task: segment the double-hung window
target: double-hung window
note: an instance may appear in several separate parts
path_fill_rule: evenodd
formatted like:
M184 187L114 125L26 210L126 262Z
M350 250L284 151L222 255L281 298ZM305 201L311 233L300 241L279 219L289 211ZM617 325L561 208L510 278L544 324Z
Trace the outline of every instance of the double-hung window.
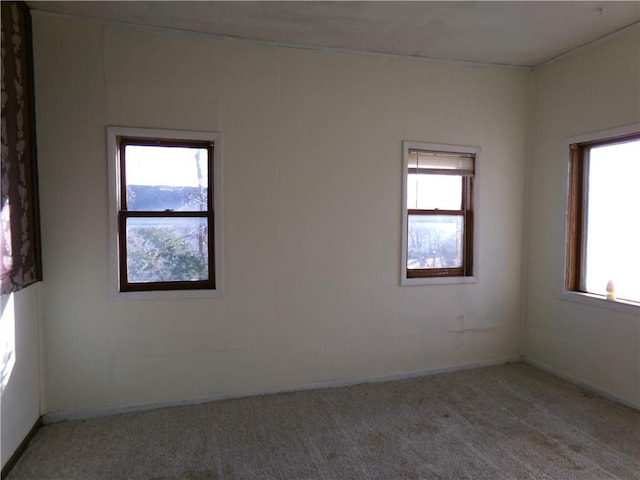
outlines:
M474 273L473 256L474 245L473 234L473 220L474 176L479 148L411 142L404 142L403 204L403 225L402 284L426 283L421 279L446 278L456 278L464 282L464 277L472 277Z
M115 254L113 259L117 272L114 276L118 292L138 292L180 290L218 291L219 285L217 258L220 224L218 217L219 177L219 135L212 133L119 128L113 127L108 129L112 166L112 232Z
M574 138L568 142L570 161L569 178L565 290L598 296L612 300L621 300L640 304L640 248L640 218L638 214L638 180L640 176L640 124L620 129Z

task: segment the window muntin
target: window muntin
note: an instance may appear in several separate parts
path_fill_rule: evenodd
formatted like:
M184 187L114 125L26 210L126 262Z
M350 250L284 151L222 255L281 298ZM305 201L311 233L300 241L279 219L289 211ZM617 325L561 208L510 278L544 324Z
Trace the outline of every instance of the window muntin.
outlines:
M118 252L119 280L119 292L170 290L216 289L215 268L213 181L214 142L209 140L193 140L116 136L119 158Z
M126 205L128 210L164 211L168 210L183 211L206 211L208 207L208 186L209 154L207 145L200 147L196 144L194 146L150 145L131 144L125 143L122 158L126 158L123 178L126 178Z
M405 151L403 233L403 280L440 277L468 277L473 275L473 195L475 164L477 148L461 147L405 142Z
M209 252L208 219L193 217L150 217L129 217L125 219L126 225L125 231L127 263L126 270L126 283L184 282L209 280L208 258Z
M610 297L640 303L640 283L637 278L640 270L640 225L637 214L637 180L640 176L640 132L609 138L602 138L571 144L568 222L568 231L566 285L567 290L606 296L608 284L611 280L616 292Z

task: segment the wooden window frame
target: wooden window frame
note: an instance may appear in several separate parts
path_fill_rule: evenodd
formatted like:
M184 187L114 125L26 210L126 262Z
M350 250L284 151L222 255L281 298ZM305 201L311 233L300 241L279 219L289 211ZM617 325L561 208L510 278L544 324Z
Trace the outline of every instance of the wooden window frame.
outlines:
M433 283L464 283L475 280L474 257L475 244L474 239L474 206L477 160L481 148L475 147L435 144L420 142L403 142L403 207L401 285L415 285ZM408 253L408 225L410 216L461 216L463 222L462 265L458 267L409 269L407 265ZM407 190L408 174L421 173L435 175L460 175L462 184L461 193L461 206L460 210L415 209L407 208ZM432 168L424 169L408 167L408 152L416 150L431 154L443 154L471 158L473 163L473 170L470 175L457 170Z
M111 128L115 130L126 130L123 134L112 132L110 141L116 142L112 148L117 152L113 187L117 189L116 193L117 275L117 292L129 294L139 292L154 293L152 292L219 291L218 273L220 269L216 263L216 259L219 248L216 244L220 222L216 215L216 188L215 177L217 156L215 152L217 141L201 137L216 135L197 132L187 132L182 139L179 132L149 131L149 136L137 134L143 129L130 129L134 134L128 134L127 129ZM207 153L207 210L179 211L168 210L164 211L128 210L126 195L126 146L144 146L184 147L205 149ZM126 226L128 218L205 218L207 223L208 278L204 280L155 282L129 282L127 272L127 253ZM155 133L170 135L172 133L177 136L154 136Z
M633 140L640 140L640 132L634 132L608 136L595 139L569 143L570 159L569 164L567 212L567 235L565 277L565 290L580 293L589 293L586 289L586 260L585 256L588 201L589 155L591 148L607 145L613 145Z

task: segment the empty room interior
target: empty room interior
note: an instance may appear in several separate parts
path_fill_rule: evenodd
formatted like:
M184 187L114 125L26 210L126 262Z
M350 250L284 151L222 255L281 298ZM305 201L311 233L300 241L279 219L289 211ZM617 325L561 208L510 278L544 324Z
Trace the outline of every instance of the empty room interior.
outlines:
M3 479L142 479L305 478L640 479L640 223L637 191L640 174L640 3L636 2L2 2L2 346L1 445Z

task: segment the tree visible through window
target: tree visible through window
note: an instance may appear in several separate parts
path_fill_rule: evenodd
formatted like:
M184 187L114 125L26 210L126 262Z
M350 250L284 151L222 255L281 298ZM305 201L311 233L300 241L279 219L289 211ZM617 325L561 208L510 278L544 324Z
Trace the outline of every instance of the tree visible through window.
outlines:
M568 223L567 267L566 284L567 290L603 295L607 295L607 285L609 285L609 298L617 298L640 303L640 283L637 278L640 267L640 221L638 215L638 179L640 175L640 132L611 138L601 138L571 145Z
M213 195L213 157L214 145L212 141L130 137L120 136L117 140L119 159L119 201L118 224L119 277L120 291L170 290L191 289L215 289L214 241L213 228L214 222Z
M473 271L473 190L476 152L475 148L405 142L404 198L405 204L404 213L403 274L404 279L427 277L458 277L471 276Z

